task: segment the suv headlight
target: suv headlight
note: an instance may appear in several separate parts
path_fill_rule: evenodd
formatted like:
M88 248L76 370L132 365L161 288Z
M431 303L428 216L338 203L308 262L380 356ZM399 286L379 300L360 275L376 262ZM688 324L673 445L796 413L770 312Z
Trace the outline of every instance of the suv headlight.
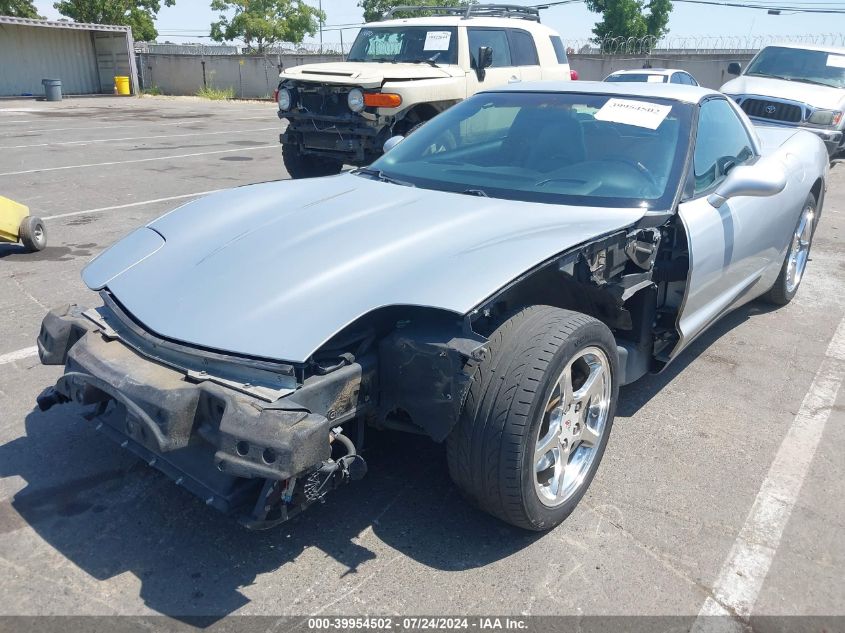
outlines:
M815 110L808 119L808 122L815 125L830 126L835 126L839 124L842 118L843 114L841 111L827 110Z
M349 91L347 99L348 107L354 112L362 112L365 106L363 91L359 88L354 88Z
M280 88L278 94L278 106L279 110L284 111L289 110L291 106L292 102L292 95L290 90L286 88Z

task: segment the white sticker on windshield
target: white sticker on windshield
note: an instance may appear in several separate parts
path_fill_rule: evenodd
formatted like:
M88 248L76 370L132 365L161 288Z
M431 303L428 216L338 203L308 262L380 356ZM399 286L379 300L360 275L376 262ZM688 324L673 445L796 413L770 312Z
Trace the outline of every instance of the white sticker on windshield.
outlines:
M650 83L664 83L665 79L663 75L648 75L647 78L647 82Z
M642 101L614 98L610 98L593 116L598 120L637 126L656 130L668 115L672 106L668 105L663 105Z
M830 67L845 68L845 56L840 55L828 54L826 65Z
M445 51L449 49L451 37L451 31L427 31L423 51Z

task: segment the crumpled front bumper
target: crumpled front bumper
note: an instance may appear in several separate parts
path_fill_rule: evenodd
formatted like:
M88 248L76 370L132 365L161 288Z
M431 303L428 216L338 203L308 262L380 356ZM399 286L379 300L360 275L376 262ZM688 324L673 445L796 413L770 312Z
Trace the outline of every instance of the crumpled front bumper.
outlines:
M231 512L255 498L255 488L266 480L283 481L315 470L330 456L329 438L331 423L324 416L315 414L285 398L270 402L208 380L196 380L196 374L155 362L105 332L77 306L67 306L47 313L37 342L42 363L66 366L53 391L39 399L42 407L69 400L96 407L95 422L98 428L219 510Z

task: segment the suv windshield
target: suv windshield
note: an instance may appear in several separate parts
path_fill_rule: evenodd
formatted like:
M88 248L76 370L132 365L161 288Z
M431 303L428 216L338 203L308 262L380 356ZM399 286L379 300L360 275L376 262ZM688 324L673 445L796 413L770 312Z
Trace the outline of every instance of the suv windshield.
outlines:
M763 49L748 66L745 75L771 77L809 83L825 85L837 88L845 88L845 55L825 52L785 47L770 46Z
M431 120L371 165L380 175L424 188L509 199L572 205L668 209L674 198L687 151L692 106L664 99L569 93L505 92L476 94Z
M358 35L346 60L352 62L410 62L414 63L429 62L440 64L457 64L457 31L456 27L424 26L403 26L395 27L363 28Z

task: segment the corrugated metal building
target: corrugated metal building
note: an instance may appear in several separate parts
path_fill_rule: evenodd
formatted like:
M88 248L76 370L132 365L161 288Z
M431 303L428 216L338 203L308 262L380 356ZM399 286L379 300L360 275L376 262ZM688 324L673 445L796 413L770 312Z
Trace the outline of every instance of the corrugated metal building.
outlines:
M61 79L64 95L114 93L114 76L129 76L133 93L138 94L138 84L131 29L125 26L103 25L0 16L0 96L44 95L41 79Z

